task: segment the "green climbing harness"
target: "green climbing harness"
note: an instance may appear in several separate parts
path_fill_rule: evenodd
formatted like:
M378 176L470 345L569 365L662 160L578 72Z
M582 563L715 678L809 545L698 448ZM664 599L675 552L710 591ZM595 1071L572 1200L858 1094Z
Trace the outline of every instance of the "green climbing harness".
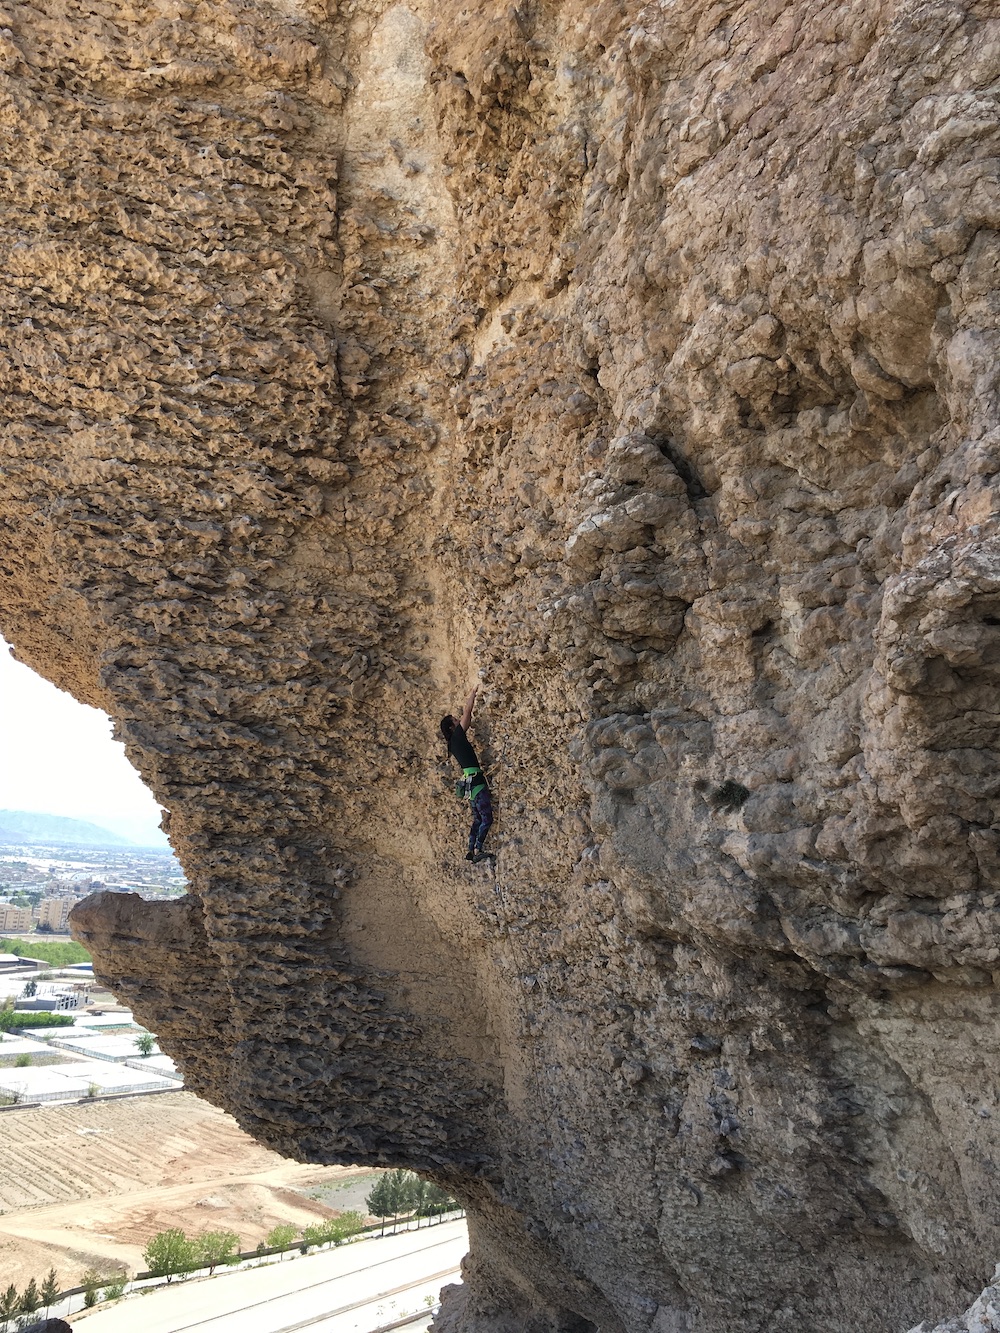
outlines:
M462 801L467 800L471 802L475 797L487 784L480 768L464 768L462 778L455 783L456 798Z

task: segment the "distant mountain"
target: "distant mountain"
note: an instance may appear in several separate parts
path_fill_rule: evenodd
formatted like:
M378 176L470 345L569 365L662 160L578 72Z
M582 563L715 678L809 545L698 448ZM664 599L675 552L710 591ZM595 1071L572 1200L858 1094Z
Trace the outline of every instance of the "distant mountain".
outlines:
M0 843L43 846L127 847L136 845L127 839L90 822L52 815L20 811L0 810Z

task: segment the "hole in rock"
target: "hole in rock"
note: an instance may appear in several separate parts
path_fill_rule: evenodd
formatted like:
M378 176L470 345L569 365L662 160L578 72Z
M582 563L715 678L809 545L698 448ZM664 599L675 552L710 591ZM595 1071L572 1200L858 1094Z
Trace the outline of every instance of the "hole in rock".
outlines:
M673 465L684 484L689 500L693 503L706 497L710 494L692 463L681 453L672 440L661 436L656 443L661 452Z
M0 935L67 935L66 916L78 900L100 889L137 893L146 898L172 898L185 892L184 876L159 825L163 811L126 757L124 746L113 738L111 718L94 708L82 704L13 658L6 643L0 644Z

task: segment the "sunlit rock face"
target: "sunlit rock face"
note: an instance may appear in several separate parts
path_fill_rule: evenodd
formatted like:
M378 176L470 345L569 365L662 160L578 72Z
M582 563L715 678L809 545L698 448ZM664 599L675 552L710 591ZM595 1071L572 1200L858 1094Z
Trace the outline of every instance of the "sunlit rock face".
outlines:
M176 905L101 894L76 911L74 930L199 1090L278 1151L316 1161L408 1165L453 1188L470 1206L473 1252L436 1325L449 1333L874 1333L945 1321L972 1301L1000 1256L997 1192L1000 918L1000 543L997 524L1000 223L1000 19L990 3L635 3L413 4L38 0L2 10L4 321L0 624L24 661L114 716L130 755L164 805L194 893ZM483 675L475 738L495 782L497 869L469 865L436 721Z

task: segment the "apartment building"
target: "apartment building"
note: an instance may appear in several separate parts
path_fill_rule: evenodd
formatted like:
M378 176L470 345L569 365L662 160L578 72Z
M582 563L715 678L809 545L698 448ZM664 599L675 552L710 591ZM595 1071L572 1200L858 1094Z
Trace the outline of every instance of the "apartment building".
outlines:
M0 904L0 931L30 931L34 924L32 909L28 907L19 907L6 904Z
M76 903L76 899L65 897L59 898L51 897L41 899L38 909L37 922L39 926L47 926L58 933L66 930L69 912Z

